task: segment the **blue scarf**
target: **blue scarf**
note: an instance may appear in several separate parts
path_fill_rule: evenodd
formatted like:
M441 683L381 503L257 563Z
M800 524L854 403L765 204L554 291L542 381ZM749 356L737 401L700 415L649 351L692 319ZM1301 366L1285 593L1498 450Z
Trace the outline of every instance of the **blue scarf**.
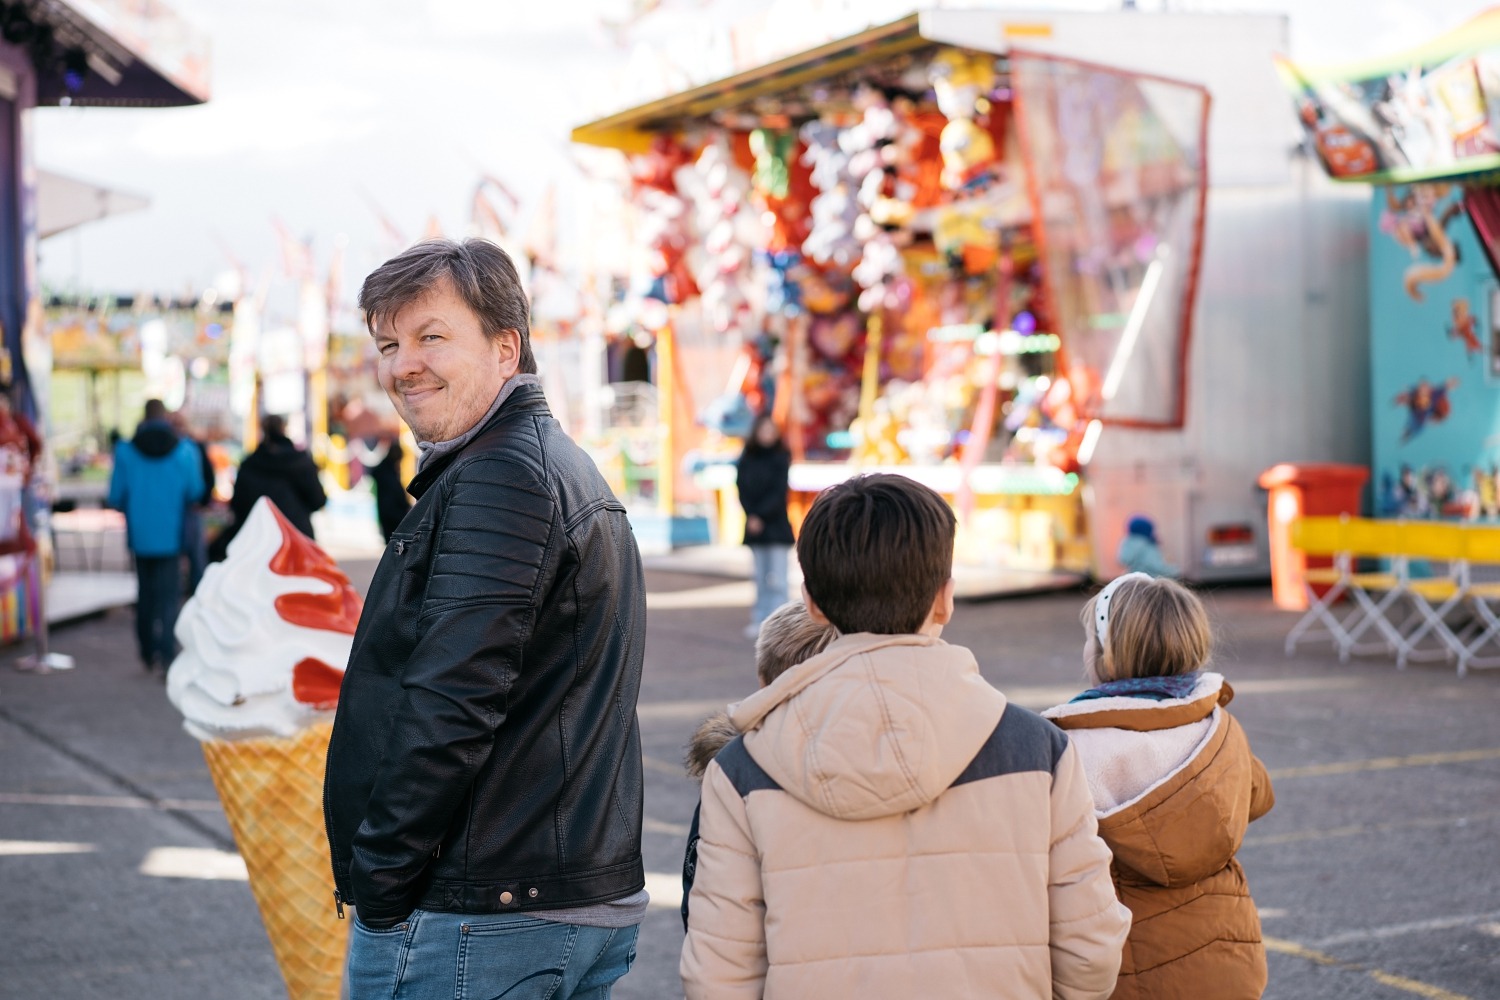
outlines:
M1191 694L1201 676L1197 671L1189 674L1169 676L1129 678L1106 682L1083 692L1071 699L1070 703L1113 697L1131 697L1157 701L1186 698Z

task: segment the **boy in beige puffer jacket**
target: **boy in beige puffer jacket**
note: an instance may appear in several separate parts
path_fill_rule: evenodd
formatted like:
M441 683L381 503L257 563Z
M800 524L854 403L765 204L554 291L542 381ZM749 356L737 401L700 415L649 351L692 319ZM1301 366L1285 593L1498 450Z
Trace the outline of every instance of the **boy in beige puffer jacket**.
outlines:
M952 614L954 515L939 495L902 476L857 477L824 492L810 510L797 545L808 612L842 633L829 647L730 710L736 736L705 771L696 875L680 969L688 1000L700 998L917 997L1104 998L1113 990L1130 916L1114 897L1107 849L1097 836L1092 803L1076 754L1063 732L1007 700L980 676L972 654L938 638Z

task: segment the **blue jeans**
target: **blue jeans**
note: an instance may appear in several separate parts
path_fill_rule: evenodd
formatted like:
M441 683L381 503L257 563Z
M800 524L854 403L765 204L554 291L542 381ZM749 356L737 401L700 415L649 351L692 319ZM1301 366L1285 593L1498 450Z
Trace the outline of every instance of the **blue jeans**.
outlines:
M750 548L753 558L753 578L756 590L755 602L751 615L751 624L758 626L774 611L788 601L788 570L789 546L778 544L750 544Z
M164 669L170 665L176 654L174 631L179 610L181 582L180 557L173 555L164 557L149 557L139 556L135 558L138 589L136 608L137 639L141 660L146 666L159 665Z
M402 923L386 930L371 930L354 918L344 982L345 997L351 1000L609 1000L612 985L629 970L635 959L638 926L620 929L599 928L545 921L525 914L479 915L418 910Z
M188 594L192 596L200 582L207 565L207 546L203 524L203 516L201 508L190 505L184 510L183 535L183 548L188 564Z

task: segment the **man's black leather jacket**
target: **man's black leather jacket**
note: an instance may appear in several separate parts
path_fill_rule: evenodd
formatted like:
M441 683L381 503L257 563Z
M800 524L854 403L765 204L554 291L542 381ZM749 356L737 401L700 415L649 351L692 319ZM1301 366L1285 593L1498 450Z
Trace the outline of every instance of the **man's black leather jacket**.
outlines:
M377 925L396 923L415 908L482 913L565 908L622 898L643 889L641 752L636 706L645 638L645 590L638 552L624 510L594 465L551 417L540 386L519 386L467 447L430 461L409 487L418 500L392 536L368 592L339 699L325 778L325 814L338 901L355 903L362 920Z

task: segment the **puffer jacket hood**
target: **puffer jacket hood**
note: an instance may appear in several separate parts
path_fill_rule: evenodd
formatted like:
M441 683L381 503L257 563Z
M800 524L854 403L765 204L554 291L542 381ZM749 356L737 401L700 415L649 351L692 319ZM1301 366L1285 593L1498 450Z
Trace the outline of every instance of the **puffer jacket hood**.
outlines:
M1222 870L1236 854L1250 820L1251 800L1244 793L1250 782L1250 758L1230 745L1231 719L1221 708L1233 699L1233 690L1218 673L1203 673L1189 696L1156 702L1130 697L1104 698L1064 705L1043 714L1064 730L1097 729L1126 730L1110 737L1123 750L1139 734L1174 729L1207 719L1206 732L1184 760L1176 763L1128 800L1099 814L1100 831L1114 852L1115 861L1151 884L1172 887L1192 885Z
M168 422L160 420L148 420L139 424L131 440L132 444L147 458L162 458L170 455L177 446L180 440L179 434Z
M984 680L970 651L927 636L860 633L839 637L819 655L789 670L772 684L730 708L731 720L744 735L746 751L784 790L808 806L838 820L863 820L904 813L928 804L952 785L995 729L1007 700ZM913 669L910 647L928 647L920 668Z

